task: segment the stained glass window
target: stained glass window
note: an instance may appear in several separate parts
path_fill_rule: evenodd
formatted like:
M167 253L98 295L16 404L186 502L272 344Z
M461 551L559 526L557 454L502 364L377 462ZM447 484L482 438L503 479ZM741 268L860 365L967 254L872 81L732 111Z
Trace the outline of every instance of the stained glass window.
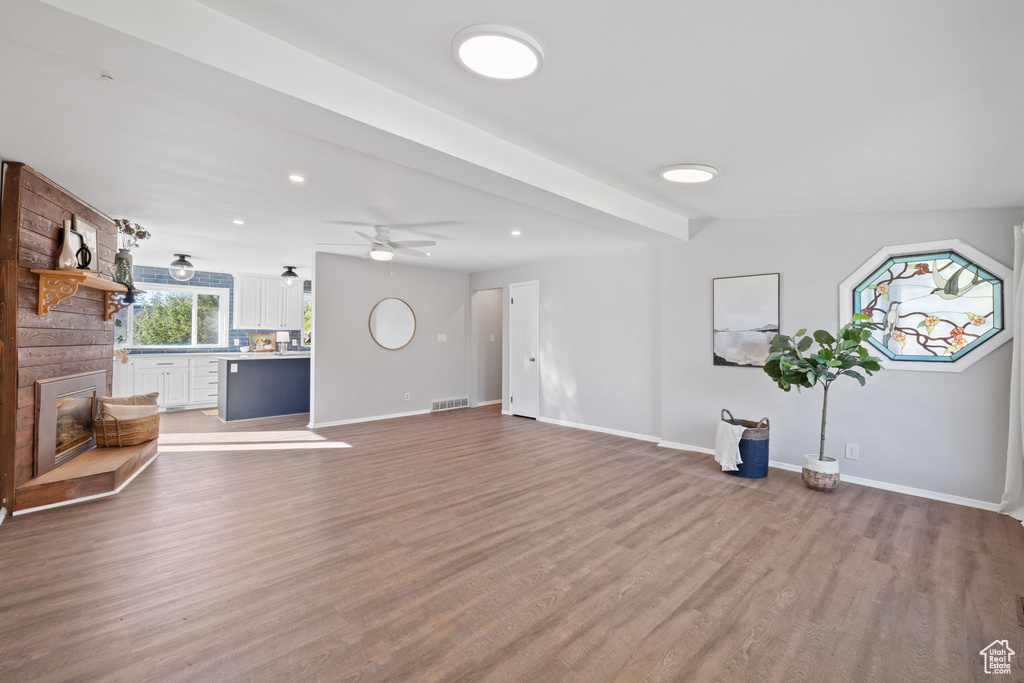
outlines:
M953 250L890 256L852 288L852 309L871 316L875 330L869 342L889 360L896 362L954 363L1004 331L1004 280L993 271Z

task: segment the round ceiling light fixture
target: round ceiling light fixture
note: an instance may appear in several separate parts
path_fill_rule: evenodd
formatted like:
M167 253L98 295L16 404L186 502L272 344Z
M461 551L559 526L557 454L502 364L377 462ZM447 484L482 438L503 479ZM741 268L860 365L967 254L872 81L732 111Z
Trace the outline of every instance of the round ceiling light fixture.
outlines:
M305 180L304 176L297 174L289 174L289 180L296 183L301 183Z
M236 225L243 225L245 224L243 220L240 219L236 219L231 222Z
M543 63L544 53L539 43L531 36L522 30L507 26L495 24L480 24L465 28L457 33L453 42L453 54L458 62L473 73L500 80L510 80L526 78L539 71Z
M285 270L281 275L282 282L282 286L288 289L293 289L297 287L301 280L300 276L295 271L295 266L284 266Z
M392 248L388 245L374 244L371 248L369 255L371 259L379 261L389 261L393 259L394 255Z
M679 164L662 168L659 175L664 179L668 181L680 183L700 183L709 181L715 178L718 174L718 170L710 166L699 164Z
M191 280L195 273L195 269L192 263L188 261L189 255L185 254L174 254L178 258L171 263L168 269L169 274L174 280L181 281L187 281Z

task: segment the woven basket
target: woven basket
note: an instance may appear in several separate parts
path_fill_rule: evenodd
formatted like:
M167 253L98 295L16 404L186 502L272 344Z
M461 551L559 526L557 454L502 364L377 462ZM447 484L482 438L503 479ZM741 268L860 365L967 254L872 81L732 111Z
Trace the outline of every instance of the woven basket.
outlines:
M814 490L826 492L834 490L837 488L840 482L840 476L838 472L822 472L815 469L815 460L808 461L806 457L804 465L802 469L802 478L805 484L810 488ZM833 463L836 461L831 458L826 458L826 462Z
M132 419L117 419L107 411L103 411L95 422L96 441L98 447L114 447L135 446L157 438L159 434L159 414L145 417Z
M727 474L743 478L762 478L768 475L770 422L766 416L757 422L733 418L731 411L722 408L721 419L729 424L748 427L743 433L739 445L739 449L742 462L737 465L738 469L734 471L727 471Z

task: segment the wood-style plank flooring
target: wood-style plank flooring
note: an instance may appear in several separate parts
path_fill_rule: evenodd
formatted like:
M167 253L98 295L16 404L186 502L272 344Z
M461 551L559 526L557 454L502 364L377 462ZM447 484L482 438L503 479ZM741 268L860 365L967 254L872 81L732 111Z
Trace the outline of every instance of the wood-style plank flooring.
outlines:
M309 431L303 415L226 424L195 411L164 416L160 457L118 496L8 519L0 528L0 681L659 681L984 681L979 649L1005 637L1024 660L1024 629L1018 625L1015 596L1024 593L1024 529L1014 520L992 513L846 484L833 494L810 492L795 473L775 470L764 480L741 480L718 472L709 456L656 448L654 444L501 416L496 406Z

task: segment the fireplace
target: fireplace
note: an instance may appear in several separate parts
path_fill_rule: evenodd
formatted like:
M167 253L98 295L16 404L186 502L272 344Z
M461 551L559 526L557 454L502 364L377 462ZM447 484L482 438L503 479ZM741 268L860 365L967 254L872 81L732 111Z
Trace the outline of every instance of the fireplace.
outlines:
M35 476L39 476L95 447L94 420L97 414L99 397L103 396L106 385L106 371L99 371L37 381L36 386L36 403L38 410L36 424L36 467Z

